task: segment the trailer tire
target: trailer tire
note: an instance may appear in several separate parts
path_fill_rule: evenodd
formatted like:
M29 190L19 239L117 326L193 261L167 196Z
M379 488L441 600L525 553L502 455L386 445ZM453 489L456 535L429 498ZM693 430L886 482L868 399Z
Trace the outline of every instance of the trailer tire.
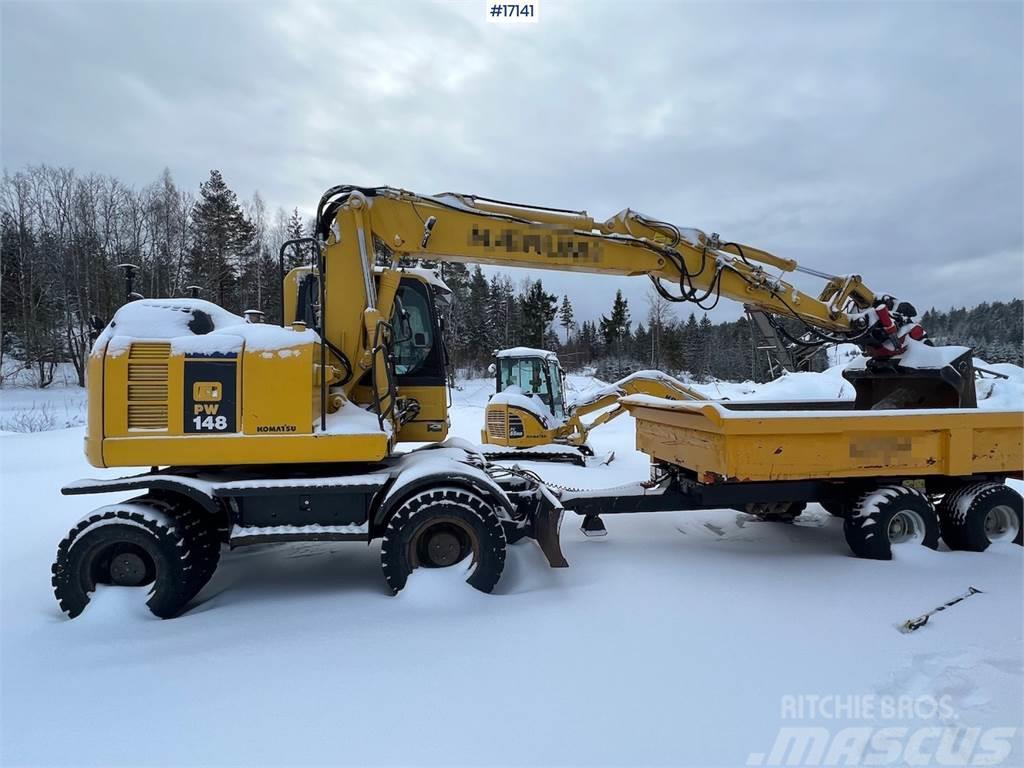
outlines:
M98 583L120 583L125 586L142 586L152 584L147 605L152 613L162 619L177 616L205 583L202 570L195 567L195 558L188 546L188 538L180 522L154 505L132 501L98 509L74 527L59 545L56 560L51 569L54 593L62 611L73 619L84 611ZM116 571L120 578L112 576Z
M860 558L880 560L892 560L892 547L899 544L916 542L930 549L937 549L939 540L939 526L935 508L926 496L916 490L900 485L892 485L881 487L863 494L855 504L850 515L844 519L844 533L848 544L855 555Z
M419 492L403 502L391 517L384 531L381 549L381 563L386 582L394 595L406 585L409 575L418 567L438 568L455 565L468 557L474 558L466 582L484 593L491 592L501 576L506 558L506 537L501 521L491 505L475 492L459 487L443 487Z
M951 550L983 552L995 541L1010 540L1020 546L1022 541L1022 498L1017 492L1002 483L982 482L967 485L943 498L939 506L939 517L943 540Z

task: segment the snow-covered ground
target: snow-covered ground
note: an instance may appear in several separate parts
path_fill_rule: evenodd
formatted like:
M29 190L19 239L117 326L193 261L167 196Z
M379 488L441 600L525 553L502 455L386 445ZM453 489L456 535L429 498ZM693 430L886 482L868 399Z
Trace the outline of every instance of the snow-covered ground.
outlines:
M572 517L564 523L561 545L572 567L553 571L529 540L513 547L496 595L483 595L460 583L457 570L417 572L399 597L389 597L379 570L377 545L301 544L245 548L229 554L193 609L174 621L157 621L145 610L145 590L102 589L81 619L66 621L53 601L48 574L57 541L99 499L59 496L59 486L70 479L108 474L85 464L82 426L0 436L4 522L0 531L0 765L710 765L779 764L794 755L774 756L786 728L823 728L828 749L891 727L888 765L962 764L943 752L943 736L959 726L966 759L1002 756L1001 765L1023 764L1022 548L1000 544L984 554L900 549L892 562L861 561L850 556L838 521L813 505L794 525L762 523L728 510L606 518L608 538L586 539ZM618 457L607 467L538 466L544 477L571 486L604 487L648 476L647 459L633 449L633 422L627 415L591 433L595 449ZM713 396L783 399L849 397L837 372L791 375L770 384L701 384ZM9 420L35 403L82 415L80 390L60 386L48 391L2 390L0 413ZM454 393L453 434L476 440L492 382L470 380ZM1007 407L1024 403L1024 371L993 365L1015 378L979 387L984 406ZM942 613L915 634L901 634L895 626L964 592L971 585L983 591ZM851 764L841 752L826 753L789 764ZM579 396L602 385L591 378L571 376L569 384Z

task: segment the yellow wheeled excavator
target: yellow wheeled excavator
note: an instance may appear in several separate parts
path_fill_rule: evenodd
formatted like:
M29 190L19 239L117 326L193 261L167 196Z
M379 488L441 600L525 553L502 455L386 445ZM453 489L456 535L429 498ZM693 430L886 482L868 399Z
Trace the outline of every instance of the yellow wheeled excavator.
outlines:
M497 389L485 409L485 424L481 434L484 455L493 460L568 461L582 465L595 454L587 442L590 431L623 414L627 411L619 402L623 396L642 394L667 400L705 400L703 395L663 372L654 370L639 371L573 400L567 398L564 372L555 352L524 347L517 347L498 351L493 366ZM610 453L598 463L607 463L614 457ZM597 414L592 420L584 419L593 414Z
M124 304L97 339L88 362L88 413L85 454L94 467L148 467L135 476L79 481L64 487L64 494L131 492L137 497L97 509L73 528L58 548L52 581L61 608L71 617L82 612L97 584L152 585L148 606L160 617L180 613L215 570L222 546L300 540L381 541L381 567L391 591L401 590L413 569L450 566L471 556L468 583L490 592L503 570L506 543L525 536L536 539L552 565L566 565L557 543L562 504L537 475L491 464L469 443L448 439L446 355L438 303L447 299L443 286L420 271L401 268L403 261L422 259L647 277L665 299L706 304L723 296L802 323L817 342L858 342L868 363L847 373L857 390L857 409L876 405L951 407L975 405L970 354L935 358L923 345L914 307L868 289L857 275L826 275L762 250L670 224L629 209L601 222L580 211L521 205L469 195L423 195L388 187L337 186L326 191L317 208L315 236L282 246L311 249L313 265L281 276L285 323L278 327L248 321L201 299L141 299ZM825 281L817 297L800 291L781 276L798 270ZM409 440L433 445L401 453L395 446Z

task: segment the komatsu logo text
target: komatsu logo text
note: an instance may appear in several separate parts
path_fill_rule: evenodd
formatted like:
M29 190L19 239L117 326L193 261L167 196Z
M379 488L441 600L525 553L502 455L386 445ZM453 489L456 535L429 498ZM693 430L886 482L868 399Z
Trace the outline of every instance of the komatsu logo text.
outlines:
M288 433L297 431L297 425L285 425L258 425L256 428L257 433Z

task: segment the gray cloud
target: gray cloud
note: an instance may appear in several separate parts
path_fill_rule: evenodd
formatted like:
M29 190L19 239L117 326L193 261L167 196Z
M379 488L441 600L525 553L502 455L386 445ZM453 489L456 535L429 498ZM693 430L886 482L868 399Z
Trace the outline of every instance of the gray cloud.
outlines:
M2 6L2 153L5 168L44 162L110 173L136 184L148 183L167 164L181 184L194 188L216 166L243 196L258 188L272 205L310 209L323 189L334 183L391 184L425 192L460 191L586 210L602 219L627 206L773 250L824 270L861 273L869 285L929 307L1024 295L1022 7L1019 3L630 3L541 2L539 23L510 28L485 21L485 3L4 2ZM590 318L607 308L616 287L622 287L640 317L647 281L550 274L548 290L571 293ZM722 304L718 317L736 316L738 306Z

